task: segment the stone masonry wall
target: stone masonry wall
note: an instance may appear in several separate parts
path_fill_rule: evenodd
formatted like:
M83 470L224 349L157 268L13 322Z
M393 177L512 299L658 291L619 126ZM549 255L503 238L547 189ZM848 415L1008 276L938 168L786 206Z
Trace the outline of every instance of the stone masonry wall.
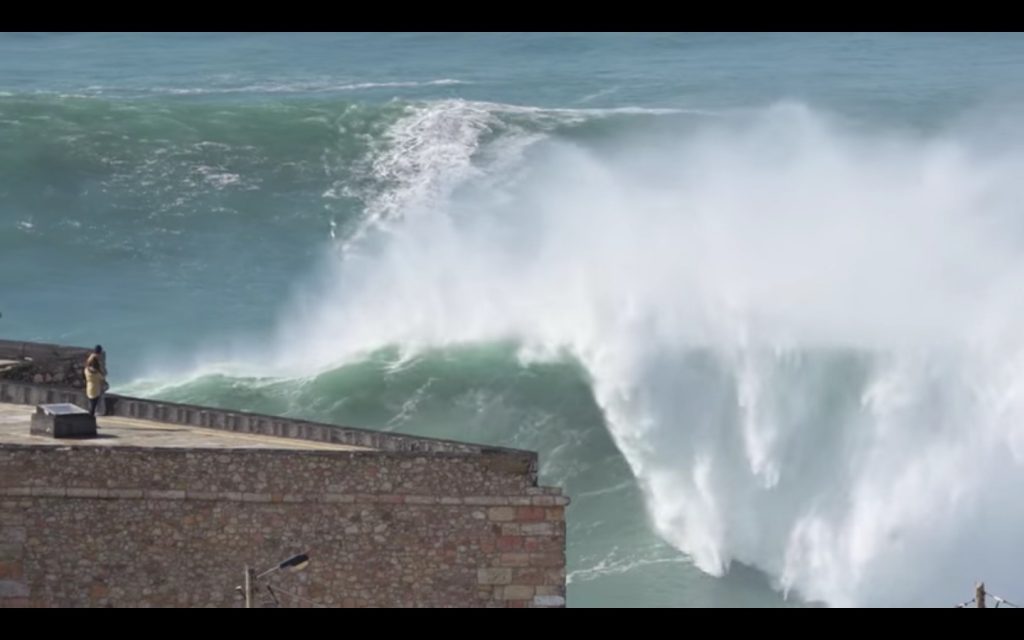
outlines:
M565 606L565 504L559 490L538 487L522 456L514 452L468 453L358 452L168 449L0 445L0 606L243 606L235 587L242 582L244 564L262 570L298 552L308 552L312 562L300 573L279 572L270 577L282 606L468 606L508 607Z
M27 383L55 385L79 389L84 388L84 367L86 358L90 353L88 349L47 344L0 340L0 360L16 361L15 364L0 366L0 379Z

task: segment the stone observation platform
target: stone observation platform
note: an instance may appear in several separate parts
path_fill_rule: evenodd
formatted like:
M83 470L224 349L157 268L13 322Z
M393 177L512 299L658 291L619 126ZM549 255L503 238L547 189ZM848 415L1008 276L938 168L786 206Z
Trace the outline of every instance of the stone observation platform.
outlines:
M569 501L558 488L539 486L537 453L526 451L110 394L92 432L78 408L89 406L82 389L68 382L79 380L86 349L0 341L0 412L0 607L242 607L245 603L236 591L247 565L262 570L297 554L309 554L309 564L302 572L272 572L253 585L254 607L270 602L283 607L565 607L565 513Z
M182 425L172 425L154 421L112 416L108 417L100 416L98 422L102 427L92 430L92 436L87 435L76 437L71 433L67 439L57 438L46 432L33 433L31 427L33 417L40 414L33 406L0 403L0 444L14 444L59 447L77 446L98 447L131 446L170 448L259 449L349 451L369 451L369 448L253 434L236 433ZM87 411L79 409L88 418Z

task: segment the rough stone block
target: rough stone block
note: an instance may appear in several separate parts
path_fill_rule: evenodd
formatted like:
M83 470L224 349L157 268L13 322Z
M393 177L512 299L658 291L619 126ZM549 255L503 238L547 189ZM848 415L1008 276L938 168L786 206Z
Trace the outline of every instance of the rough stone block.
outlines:
M96 435L96 419L85 410L75 405L68 403L46 404L37 405L37 412L31 416L30 433L34 435L48 436L55 438L73 438L92 437Z

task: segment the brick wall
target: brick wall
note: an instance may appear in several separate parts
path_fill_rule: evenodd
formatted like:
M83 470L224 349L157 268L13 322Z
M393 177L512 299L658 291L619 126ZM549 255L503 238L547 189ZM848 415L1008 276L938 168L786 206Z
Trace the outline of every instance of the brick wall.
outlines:
M308 552L312 559L306 571L272 575L282 606L565 606L565 506L568 501L555 489L537 487L531 467L518 452L448 453L166 449L0 445L0 606L242 606L234 587L241 583L246 563L261 570L297 553Z

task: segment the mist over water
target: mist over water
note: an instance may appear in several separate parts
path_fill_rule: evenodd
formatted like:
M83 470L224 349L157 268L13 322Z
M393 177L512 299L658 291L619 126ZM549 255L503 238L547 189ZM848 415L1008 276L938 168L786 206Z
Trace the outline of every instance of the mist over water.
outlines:
M1024 526L1024 331L1022 324L1024 129L1013 70L1024 67L1021 47L1008 40L860 37L837 44L816 39L618 37L551 40L515 34L493 37L502 74L488 75L458 51L491 51L471 37L444 41L387 35L388 48L422 53L417 72L338 35L317 48L369 56L359 73L311 67L307 40L269 54L262 69L218 70L214 59L242 60L257 40L167 40L182 51L222 47L224 57L193 55L119 80L91 72L31 82L9 62L38 46L8 39L0 76L0 258L4 336L108 347L117 391L540 451L542 482L561 485L574 500L568 516L570 606L950 605L965 600L977 579L1011 600L1024 589L1018 545ZM90 310L69 324L46 310L66 301ZM592 78L564 61L594 50ZM128 39L115 45L143 54L153 45ZM775 86L762 79L764 64L783 71ZM84 61L104 50L79 44ZM941 57L943 74L927 71Z

